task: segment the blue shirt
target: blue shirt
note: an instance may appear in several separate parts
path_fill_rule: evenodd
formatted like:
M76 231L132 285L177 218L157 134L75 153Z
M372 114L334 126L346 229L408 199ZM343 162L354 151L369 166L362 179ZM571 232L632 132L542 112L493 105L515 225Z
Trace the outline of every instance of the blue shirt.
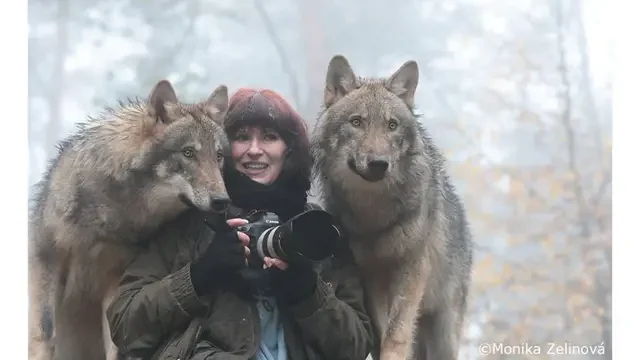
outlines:
M255 360L287 360L287 354L283 326L280 317L280 312L278 308L274 297L257 297L257 304L261 327L261 341L257 354L252 358Z

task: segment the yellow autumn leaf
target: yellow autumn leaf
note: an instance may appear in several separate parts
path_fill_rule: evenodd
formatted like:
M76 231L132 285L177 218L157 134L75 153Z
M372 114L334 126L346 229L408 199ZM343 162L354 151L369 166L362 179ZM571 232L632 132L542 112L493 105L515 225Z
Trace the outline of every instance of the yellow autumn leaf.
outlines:
M510 264L505 262L503 266L502 272L503 278L506 278L512 275L513 274L512 269Z
M512 178L512 180L510 184L510 188L509 195L514 198L521 198L525 196L526 194L526 189L524 183L518 179L514 178Z
M583 307L580 313L581 318L584 320L586 320L593 317L594 313L593 309L590 307L587 306Z
M494 264L494 259L490 256L484 256L476 265L474 269L474 278L478 281L487 286L492 286L497 285L502 283L503 281L499 273L496 272Z
M554 245L553 237L551 235L547 235L543 237L542 237L539 242L548 254L552 254L556 252L556 248Z
M584 288L585 290L589 291L593 289L594 285L594 278L592 273L588 271L582 271L580 275L580 283Z
M563 194L564 192L564 188L562 184L556 181L554 181L549 184L549 195L551 199L556 199L560 198Z
M570 314L574 316L578 316L581 312L582 308L584 307L586 303L585 298L582 294L577 293L573 293L568 296L567 301L567 308Z

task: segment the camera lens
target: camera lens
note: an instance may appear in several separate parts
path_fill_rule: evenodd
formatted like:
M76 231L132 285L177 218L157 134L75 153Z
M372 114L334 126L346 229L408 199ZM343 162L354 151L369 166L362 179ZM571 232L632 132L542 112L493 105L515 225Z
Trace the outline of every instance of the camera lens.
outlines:
M281 259L286 261L286 255L283 251L281 242L283 233L281 226L276 226L267 229L261 233L256 242L256 249L258 253L261 258L268 257Z
M335 243L340 236L340 232L335 228L331 215L321 210L310 210L299 215L282 224L274 213L264 213L253 222L237 229L246 233L250 236L250 267L262 266L264 257L268 257L282 260L286 262L301 261L320 261L332 255L335 247Z

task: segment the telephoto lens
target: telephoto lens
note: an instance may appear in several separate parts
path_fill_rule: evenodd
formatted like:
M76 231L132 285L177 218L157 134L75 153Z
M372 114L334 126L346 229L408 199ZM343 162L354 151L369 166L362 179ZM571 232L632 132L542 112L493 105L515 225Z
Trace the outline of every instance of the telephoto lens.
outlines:
M309 210L298 215L283 224L267 228L257 237L255 248L260 258L268 257L280 259L287 262L306 261L316 262L321 261L333 255L336 243L340 236L340 232L333 224L333 219L330 214L322 210Z

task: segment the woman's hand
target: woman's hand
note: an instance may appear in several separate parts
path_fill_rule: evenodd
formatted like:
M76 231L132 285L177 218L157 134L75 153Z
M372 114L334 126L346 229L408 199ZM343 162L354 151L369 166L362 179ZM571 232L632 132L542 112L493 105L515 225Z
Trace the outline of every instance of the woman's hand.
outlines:
M191 268L190 271L191 279L195 292L200 296L209 294L215 289L219 287L226 287L231 282L234 274L247 266L247 258L250 252L248 247L249 243L249 236L234 229L239 226L248 223L243 219L231 219L226 222L231 229L227 231L217 231L213 236L208 247L201 256L190 264Z
M271 278L271 285L277 295L287 303L292 304L298 303L312 295L316 288L317 282L317 273L310 264L300 263L295 263L289 264L281 260L268 257L264 259L265 265L269 269Z
M275 267L279 269L285 271L288 267L288 263L279 259L269 258L271 257L265 257L264 260L265 266L266 268Z
M250 252L249 245L250 239L248 235L242 232L237 231L237 235L239 240L244 246L245 259L245 263L248 264L248 259ZM240 226L245 225L249 222L245 219L238 218L234 218L226 221L229 226L234 229Z

